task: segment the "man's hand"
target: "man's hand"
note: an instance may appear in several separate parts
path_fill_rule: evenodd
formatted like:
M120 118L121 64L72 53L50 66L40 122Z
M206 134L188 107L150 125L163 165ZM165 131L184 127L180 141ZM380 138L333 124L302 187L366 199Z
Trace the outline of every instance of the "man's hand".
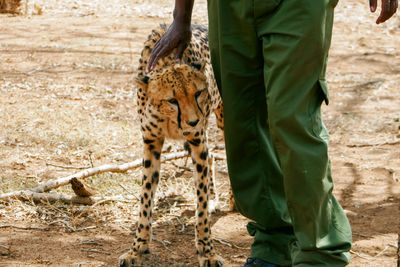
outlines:
M381 12L376 22L378 24L385 22L387 20L393 16L394 13L395 15L398 5L398 0L382 0L382 5ZM370 0L370 6L371 12L375 12L377 8L378 0Z
M191 37L191 32L190 23L179 22L175 20L161 38L158 40L153 49L147 66L147 72L151 72L156 65L159 59L164 57L168 55L175 49L176 49L175 57L179 62L181 59L184 51L188 45L190 41Z
M175 59L180 62L184 51L188 45L190 41L191 37L191 19L194 2L194 0L175 0L175 6L173 14L174 20L168 29L164 34L157 42L152 50L146 71L151 72L156 65L159 59L164 57L168 55L175 49L176 49Z

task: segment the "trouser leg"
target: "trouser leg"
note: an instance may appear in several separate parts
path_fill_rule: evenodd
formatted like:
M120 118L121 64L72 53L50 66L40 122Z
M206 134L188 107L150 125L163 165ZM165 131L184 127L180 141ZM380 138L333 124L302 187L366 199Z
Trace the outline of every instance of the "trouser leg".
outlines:
M252 247L252 256L266 259L271 262L287 265L291 264L289 245L294 239L293 232L285 200L281 170L271 140L268 125L267 101L264 86L262 44L258 39L254 25L255 21L249 17L253 9L252 1L216 1L209 1L209 38L214 70L219 87L222 91L224 106L224 116L227 157L232 188L236 204L241 213L256 222L248 225L249 233L255 236L255 241Z
M342 209L332 194L333 186L328 155L327 132L321 121L320 108L322 101L328 99L324 76L327 55L330 44L333 19L333 10L337 0L305 0L297 1L283 0L274 13L266 19L260 18L257 31L263 44L264 74L271 138L277 152L284 179L285 195L297 242L292 243L292 265L297 266L343 266L348 263L351 244L351 232L349 223Z
M348 251L351 245L351 233L349 223L340 206L332 195L332 183L327 152L327 135L320 118L320 104L327 95L324 79L324 68L330 41L333 14L334 0L317 0L223 1L213 1L209 0L210 44L214 68L218 84L222 90L224 104L225 132L228 163L233 192L239 209L244 215L256 221L257 225L249 225L249 232L255 235L255 241L252 247L252 255L283 265L288 264L286 249L293 238L291 225L288 216L287 203L295 234L295 241L291 243L292 266L344 266L348 261ZM281 253L278 257L272 252Z

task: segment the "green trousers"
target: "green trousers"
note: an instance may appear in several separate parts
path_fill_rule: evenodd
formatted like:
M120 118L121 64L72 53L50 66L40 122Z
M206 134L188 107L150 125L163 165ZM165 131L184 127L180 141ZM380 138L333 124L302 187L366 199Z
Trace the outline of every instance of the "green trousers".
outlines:
M254 221L248 224L248 232L255 237L250 255L282 266L344 266L350 261L349 252L351 245L351 229L343 210L332 194L333 185L328 154L328 134L321 120L320 110L323 100L327 103L329 98L325 78L325 69L332 32L333 12L338 0L208 0L209 22L209 40L212 62L216 78L224 103L225 136L229 175L237 207L242 214Z

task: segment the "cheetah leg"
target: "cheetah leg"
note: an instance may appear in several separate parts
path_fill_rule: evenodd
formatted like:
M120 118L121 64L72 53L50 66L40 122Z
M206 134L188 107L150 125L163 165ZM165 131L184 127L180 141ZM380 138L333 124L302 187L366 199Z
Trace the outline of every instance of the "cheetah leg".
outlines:
M149 248L151 240L152 230L151 226L152 220L152 211L154 202L154 198L159 179L160 165L160 157L164 139L144 138L144 156L143 163L144 167L143 172L142 187L142 191L140 199L140 207L139 220L133 243L131 249L119 258L119 267L129 267L142 265L144 260L144 255L149 254L150 252Z
M211 153L208 158L209 166L209 173L210 171L209 178L209 198L208 209L210 213L220 210L220 206L218 192L216 188L215 171L215 160Z
M197 139L189 141L191 148L191 154L195 168L195 180L197 195L196 224L195 241L200 267L218 267L223 266L223 259L219 255L215 253L213 246L213 241L211 237L210 219L208 207L209 197L209 180L210 178L208 150L206 145L205 136L201 139Z
M222 99L219 103L218 107L214 110L214 113L216 117L217 127L223 131L224 131L224 123L223 108L223 104ZM237 211L237 209L233 195L231 186L229 186L229 194L228 192L229 200L229 210L232 211Z

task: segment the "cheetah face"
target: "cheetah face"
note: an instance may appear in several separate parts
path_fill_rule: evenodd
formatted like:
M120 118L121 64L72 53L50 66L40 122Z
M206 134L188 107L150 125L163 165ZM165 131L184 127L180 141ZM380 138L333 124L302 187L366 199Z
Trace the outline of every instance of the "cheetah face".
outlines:
M188 137L192 135L196 137L205 126L209 112L210 98L206 77L202 71L203 66L196 64L193 67L185 64L176 64L165 69L161 72L155 73L149 77L147 89L147 109L151 109L152 113L158 113L158 116L164 119L170 132L177 132L181 135Z

